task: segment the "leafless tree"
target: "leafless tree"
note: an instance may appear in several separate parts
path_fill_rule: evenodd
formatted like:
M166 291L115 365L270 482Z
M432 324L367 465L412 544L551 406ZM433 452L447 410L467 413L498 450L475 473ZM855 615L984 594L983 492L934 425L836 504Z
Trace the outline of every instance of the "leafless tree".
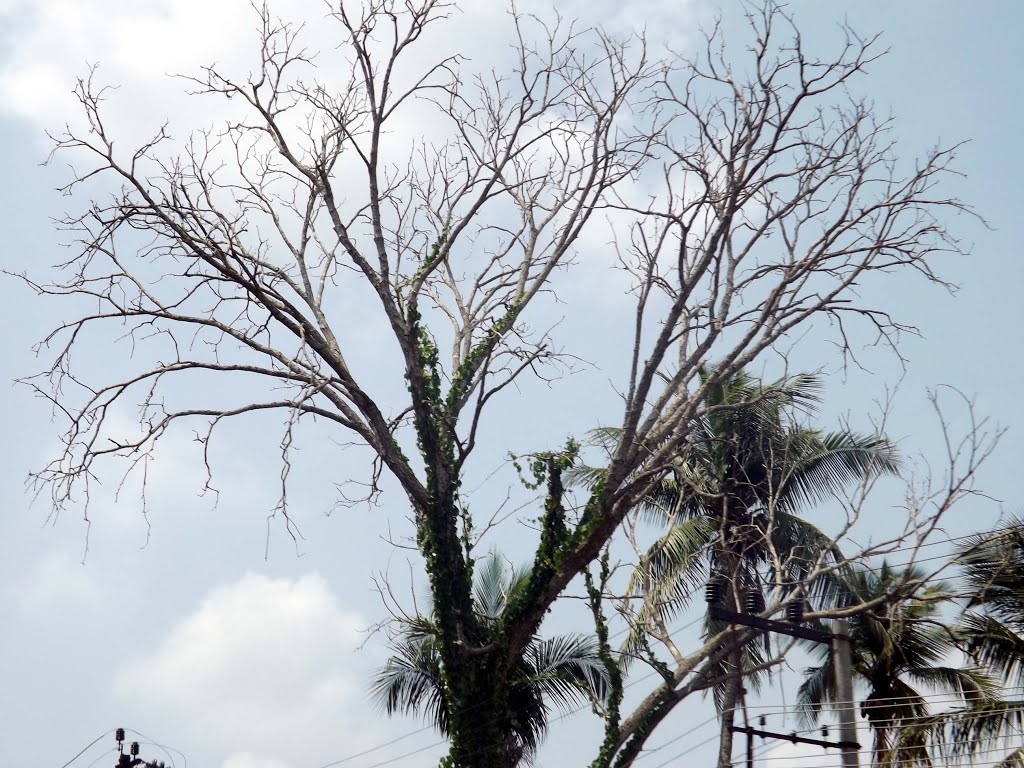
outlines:
M453 9L439 0L334 0L331 11L349 67L341 86L322 84L297 28L260 9L260 67L247 79L210 67L190 81L199 95L240 101L246 116L195 136L178 152L164 128L135 149L117 144L104 119L105 92L90 73L76 88L89 127L55 136L56 150L77 168L65 190L93 200L61 223L78 248L53 280L25 277L42 294L85 298L94 309L55 329L42 344L54 354L49 369L30 381L67 419L63 452L35 476L59 509L87 488L97 462L114 456L144 463L175 423L199 421L204 444L226 419L272 410L285 414L284 473L294 425L312 417L368 446L375 458L369 493L387 471L408 497L440 627L453 766L497 765L510 716L503 680L559 595L601 553L639 500L665 473L712 387L801 330L828 336L854 357L864 339L893 347L910 326L871 301L871 284L896 272L916 273L924 282L944 284L933 268L934 256L961 251L944 220L965 208L941 190L956 148L938 148L912 163L899 160L888 123L855 94L854 81L877 56L875 40L852 35L832 59L806 56L799 34L773 2L749 16L749 47L739 57L725 52L717 27L697 57L652 56L642 37L622 39L557 19L548 23L512 12L516 57L509 71L474 77L459 55L408 68ZM487 633L472 608L471 525L459 502L459 486L488 408L512 382L558 359L548 335L531 332L526 323L557 269L570 266L576 243L607 216L615 222L619 261L634 278L635 334L607 476L576 515L566 508L562 478L576 451L538 455L533 465L546 496L529 585L509 608L497 633ZM350 339L336 321L338 308L364 294L389 330L408 392L407 402L389 409L370 377L349 364ZM116 324L150 360L119 381L86 381L74 372L73 355L91 326ZM408 162L396 163L393 136L416 107L444 125L445 139L411 143ZM247 383L233 404L176 385L209 377ZM137 433L115 435L112 413L128 404L141 410ZM697 369L710 358L720 362L714 376L700 383ZM86 184L112 184L114 193L90 192Z

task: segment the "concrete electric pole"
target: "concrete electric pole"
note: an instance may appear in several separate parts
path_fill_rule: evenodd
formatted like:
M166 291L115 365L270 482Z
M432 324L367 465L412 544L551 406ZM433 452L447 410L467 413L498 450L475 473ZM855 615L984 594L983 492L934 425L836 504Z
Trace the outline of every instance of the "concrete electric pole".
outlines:
M853 687L853 673L847 620L842 618L833 620L832 649L836 677L837 703L842 768L859 768L859 749L851 746L857 742L855 705Z

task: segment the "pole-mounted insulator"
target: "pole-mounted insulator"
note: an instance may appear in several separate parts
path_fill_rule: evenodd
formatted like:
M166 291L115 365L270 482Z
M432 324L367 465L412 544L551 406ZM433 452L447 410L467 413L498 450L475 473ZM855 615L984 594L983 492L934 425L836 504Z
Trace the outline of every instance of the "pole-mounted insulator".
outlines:
M723 589L721 581L718 579L712 578L707 582L705 595L707 604L716 605L722 601L723 594Z
M796 600L786 605L786 616L788 621L795 624L803 623L804 611L804 605L802 600Z
M745 609L747 613L755 614L760 612L761 606L761 596L759 592L755 590L751 590L746 593L745 600Z

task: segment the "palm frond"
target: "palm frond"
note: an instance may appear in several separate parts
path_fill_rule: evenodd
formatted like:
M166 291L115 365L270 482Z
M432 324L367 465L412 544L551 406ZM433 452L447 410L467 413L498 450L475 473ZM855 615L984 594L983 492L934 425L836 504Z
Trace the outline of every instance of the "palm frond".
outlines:
M608 471L607 467L601 466L597 467L579 464L577 464L566 470L563 477L566 484L571 487L581 487L592 491L606 480Z
M1017 739L1024 724L1024 700L1009 700L985 699L922 719L918 727L926 732L929 739L934 745L941 745L941 750L952 757L971 756L992 751L1007 746L1008 741Z
M985 611L999 619L1018 632L1024 632L1024 518L1014 517L992 532L981 533L967 540L961 547L958 559L963 571L963 578L969 590L970 607L983 606Z
M824 663L818 666L805 670L804 679L798 690L797 699L801 719L808 724L815 724L818 720L820 714L828 702L835 701L836 697L836 686L834 662L830 653Z
M476 571L474 575L473 598L476 612L489 619L494 620L499 617L506 603L508 594L507 569L505 562L497 552L493 551L476 563Z
M993 617L974 613L966 613L961 617L957 631L965 647L965 651L979 664L999 675L1002 680L1024 685L1024 638L1009 627Z
M531 644L528 648L526 655L531 671L531 678L527 682L536 686L541 693L552 700L559 708L567 709L580 702L589 700L604 701L611 690L607 670L599 656L598 644L591 637L579 635L563 635Z
M910 678L935 690L955 693L965 700L985 700L995 698L1001 689L998 683L981 669L941 666L910 669L907 674Z
M655 542L640 563L631 574L627 587L627 593L644 599L631 621L630 631L621 647L627 659L643 651L643 636L651 629L651 623L656 617L668 622L689 605L693 594L700 591L707 573L708 546L715 529L713 522L703 516L681 522Z
M398 640L392 647L393 654L371 682L371 695L383 708L387 714L422 712L427 720L444 734L448 733L448 715L441 687L441 666L440 655L433 641L420 638Z
M525 586L529 579L530 572L528 567L514 567L498 551L490 551L487 556L479 561L474 576L473 593L474 605L477 613L492 623L497 622L512 597Z
M886 438L876 435L865 436L849 432L833 432L822 434L814 430L805 430L792 436L786 448L789 455L784 465L785 472L779 484L778 503L788 510L820 503L854 482L887 474L894 475L899 473L900 462L895 446Z
M1019 747L1008 754L992 767L994 768L1024 768L1024 747Z
M678 599L674 601L675 607L681 607L687 604L691 595L698 590L705 577L705 573L697 568L706 562L706 550L710 544L717 528L714 521L701 517L685 521L675 526L652 545L630 578L629 589L632 594L641 594L649 590L668 595L677 595Z

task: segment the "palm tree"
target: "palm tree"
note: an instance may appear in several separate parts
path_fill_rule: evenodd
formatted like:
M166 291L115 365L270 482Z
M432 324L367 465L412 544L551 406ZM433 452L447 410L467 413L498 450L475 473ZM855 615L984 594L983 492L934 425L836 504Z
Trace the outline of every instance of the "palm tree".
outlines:
M1009 520L993 532L977 534L962 545L958 558L967 590L968 610L961 619L961 626L968 653L980 663L998 672L1005 681L1014 681L1017 685L1024 684L1024 518L1017 517Z
M929 712L926 692L954 693L968 704L985 704L994 701L998 687L989 676L977 668L948 666L942 662L958 650L957 634L944 624L941 610L957 597L946 583L923 585L923 573L913 567L901 571L883 562L878 569L861 566L849 570L844 583L848 604L862 603L875 606L851 617L849 623L855 684L867 690L859 706L870 727L873 741L873 762L875 766L898 765L932 765L928 748L929 736L937 722ZM829 648L815 644L811 650L821 659L821 665L808 669L797 696L807 720L814 723L825 704L837 704L833 659Z
M565 635L547 639L533 638L511 672L507 706L510 715L508 730L499 737L505 740L505 765L509 768L532 760L546 730L551 704L564 711L579 703L604 701L609 691L608 673L599 656L598 646L592 638L580 635ZM372 681L372 692L389 716L397 712L422 714L443 734L448 735L449 720L443 693L443 672L439 647L439 632L432 615L408 621L392 645L393 655ZM530 574L528 568L511 568L500 554L492 552L479 566L474 585L474 605L485 626L497 632L506 608L527 584Z
M957 558L966 592L967 604L956 629L965 654L981 667L996 675L1001 683L1018 691L1024 684L1024 517L1013 517L993 531L976 534L961 545ZM954 745L954 756L970 755L1001 746L1009 734L1017 743L1024 723L1024 702L1019 693L1007 699L964 708L930 724L929 730L937 740ZM1018 747L1004 757L999 765L1024 767L1024 747Z
M705 410L665 478L640 504L640 513L669 529L644 555L632 577L631 590L644 598L625 650L636 653L646 627L668 621L683 608L711 572L722 585L725 600L738 609L747 594L763 601L765 592L777 585L802 585L811 566L840 558L832 540L796 513L826 499L853 482L897 471L898 461L893 446L884 437L859 435L846 431L823 432L799 423L817 408L823 383L816 375L799 375L764 384L741 370L724 378L713 366L700 371L699 385L709 387ZM723 682L714 688L715 703L722 716L719 767L731 764L733 722L743 670L756 666L763 658L759 645L750 643L736 650L718 666L717 675ZM832 590L831 579L818 578L809 586L811 598L825 599ZM593 485L603 478L602 470L584 467L574 473L578 481ZM704 632L713 635L726 628L708 619ZM617 433L606 429L596 435L612 445ZM756 685L757 675L745 678Z

